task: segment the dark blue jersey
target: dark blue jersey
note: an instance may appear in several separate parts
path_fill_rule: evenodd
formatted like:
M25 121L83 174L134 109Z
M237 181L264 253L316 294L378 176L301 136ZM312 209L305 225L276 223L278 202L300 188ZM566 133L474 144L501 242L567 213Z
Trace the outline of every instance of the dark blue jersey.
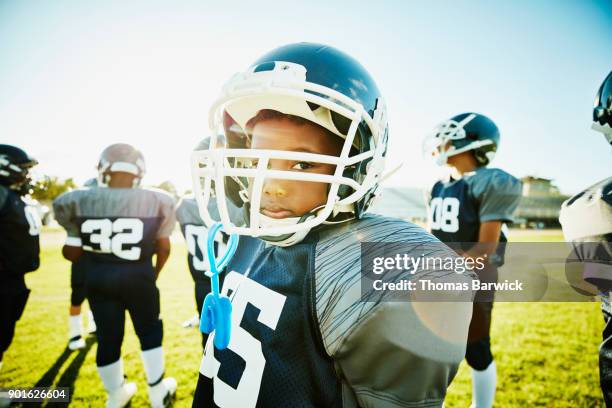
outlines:
M272 246L252 237L242 237L236 254L228 266L222 291L232 302L232 335L228 348L220 351L213 347L214 335L209 336L201 366L199 379L193 402L193 407L334 407L389 406L391 400L398 406L424 407L441 406L447 388L464 354L472 303L454 303L442 308L426 308L418 314L410 302L362 302L360 276L361 242L402 242L419 244L439 241L416 225L379 216L367 216L360 220L312 231L302 242L288 247ZM458 342L448 342L428 329L424 321L438 321L442 318L460 324L462 335L448 335ZM440 245L441 255L456 256L447 247ZM457 279L468 282L472 277L458 274ZM437 315L426 317L420 313Z
M187 245L188 255L188 265L194 281L202 281L209 282L209 278L206 274L210 269L207 254L207 245L208 229L205 225L199 214L198 206L194 198L183 198L176 207L176 216ZM226 249L226 245L229 237L222 232L217 235L214 245L215 252L218 257L224 253Z
M22 197L4 186L0 186L0 282L22 277L24 273L36 270L39 266L39 237L41 222L35 208L27 203Z
M479 241L479 232L481 223L489 221L511 222L515 211L520 201L522 187L520 181L511 175L499 169L493 169L482 167L472 172L464 174L462 178L457 180L451 179L437 182L432 188L429 203L429 222L432 233L443 242L465 243L461 249L469 250L472 244ZM506 241L503 232L499 242Z
M137 188L124 189L120 188L93 187L86 189L81 189L66 193L57 198L53 204L56 219L68 232L67 245L81 246L92 261L102 263L111 263L150 262L154 253L157 239L169 237L175 225L174 204L172 197L162 191Z

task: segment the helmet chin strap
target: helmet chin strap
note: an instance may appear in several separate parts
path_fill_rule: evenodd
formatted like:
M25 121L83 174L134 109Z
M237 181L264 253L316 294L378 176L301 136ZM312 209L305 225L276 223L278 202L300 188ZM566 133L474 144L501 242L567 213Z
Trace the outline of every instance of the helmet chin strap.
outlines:
M263 214L259 213L260 222L260 226L265 227L274 227L294 225L304 222L312 218L316 217L318 211L324 208L326 205L322 205L311 210L300 217L290 217L279 219L266 216ZM260 236L259 238L268 242L272 245L284 247L293 245L300 242L307 236L311 229L309 229L302 231L298 231L294 233L283 234L278 236Z
M103 187L108 187L108 183L110 180L110 176L106 173L100 173L98 177L98 184Z
M443 166L447 164L448 156L449 155L443 154L439 154L435 159L436 165L441 166Z

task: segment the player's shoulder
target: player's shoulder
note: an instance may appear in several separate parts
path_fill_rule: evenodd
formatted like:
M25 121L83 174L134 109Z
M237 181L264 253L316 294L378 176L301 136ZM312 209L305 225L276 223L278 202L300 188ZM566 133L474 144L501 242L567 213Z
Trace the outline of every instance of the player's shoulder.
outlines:
M184 211L196 209L198 208L198 206L194 196L190 195L189 196L185 196L180 198L177 203L176 207L178 212L179 211Z
M612 233L612 177L608 177L571 197L562 204L559 218L566 239L571 241L589 239L600 239L597 237Z
M329 247L343 242L347 245L358 245L362 242L422 242L439 241L435 237L416 224L400 219L377 214L368 213L360 219L330 227L325 229L321 232L318 245L322 247Z
M392 244L386 250L422 255L423 248L429 248L441 256L457 256L454 252L432 235L416 224L398 219L380 215L368 214L361 219L331 228L325 234L321 234L315 250L314 269L314 307L325 350L332 356L336 353L345 339L371 315L378 312L385 303L378 298L379 294L374 293L365 302L361 284L361 274L362 250L366 248L361 244L375 243ZM433 280L438 278L432 275Z
M157 188L151 187L144 187L140 188L135 188L134 191L140 194L144 195L148 195L156 198L156 199L165 203L170 203L174 206L176 200L171 194L163 190Z
M199 214L199 210L197 202L193 196L186 196L181 198L178 202L176 206L176 215L178 220L181 225L187 224L200 225L204 225Z
M448 178L444 178L446 179L443 179L435 181L431 187L430 191L435 191L442 187L448 182Z
M511 174L504 170L497 168L482 167L474 171L465 175L466 182L470 183L472 191L476 196L486 191L504 191L506 194L511 193L520 194L522 188L522 184L520 180Z
M53 200L53 206L60 205L64 205L70 203L78 202L82 198L90 194L91 188L78 188L73 190L67 191L61 194Z
M509 181L514 182L520 182L520 180L508 172L504 170L499 168L489 167L479 167L478 169L472 172L468 173L466 179L474 181L484 180L490 182L498 182L502 181L507 182Z
M163 190L151 187L135 187L137 188L123 189L106 189L109 190L115 190L111 193L119 200L126 200L134 205L149 208L144 212L153 211L157 211L156 209L162 209L174 212L176 203L175 198L167 192Z
M563 203L562 208L573 206L581 206L598 201L602 201L612 206L612 177L608 177L583 190L577 194L569 198Z

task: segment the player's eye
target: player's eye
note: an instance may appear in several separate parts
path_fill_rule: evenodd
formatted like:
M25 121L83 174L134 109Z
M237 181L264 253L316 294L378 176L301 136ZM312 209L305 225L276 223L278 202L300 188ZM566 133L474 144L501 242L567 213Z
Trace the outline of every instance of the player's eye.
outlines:
M292 169L297 170L307 170L314 167L314 165L310 163L306 162L299 162L292 166Z

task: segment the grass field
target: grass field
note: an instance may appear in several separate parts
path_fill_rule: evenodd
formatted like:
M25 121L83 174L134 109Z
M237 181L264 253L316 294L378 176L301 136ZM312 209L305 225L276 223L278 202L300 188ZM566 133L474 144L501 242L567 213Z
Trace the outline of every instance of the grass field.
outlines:
M495 305L493 321L493 347L498 369L497 407L603 407L598 384L597 353L602 324L598 303L499 303ZM42 238L42 266L38 271L27 275L27 282L32 291L25 313L17 325L15 338L4 358L4 365L0 375L0 387L23 386L68 386L72 388L72 406L103 406L104 392L95 367L96 344L94 338L88 338L88 347L78 352L67 352L67 315L70 294L69 263L60 256L62 234L57 231L46 231ZM201 349L197 330L183 329L180 324L195 313L192 281L186 266L186 251L179 236L175 241L172 255L158 283L161 293L167 375L175 377L179 385L175 406L182 407L190 406L199 368ZM123 350L126 373L130 380L137 382L139 388L131 407L147 406L146 384L141 362L138 342L128 319ZM463 362L459 372L448 392L446 407L468 407L470 402L470 372ZM562 238L558 231L520 231L511 233L511 241L557 241Z

